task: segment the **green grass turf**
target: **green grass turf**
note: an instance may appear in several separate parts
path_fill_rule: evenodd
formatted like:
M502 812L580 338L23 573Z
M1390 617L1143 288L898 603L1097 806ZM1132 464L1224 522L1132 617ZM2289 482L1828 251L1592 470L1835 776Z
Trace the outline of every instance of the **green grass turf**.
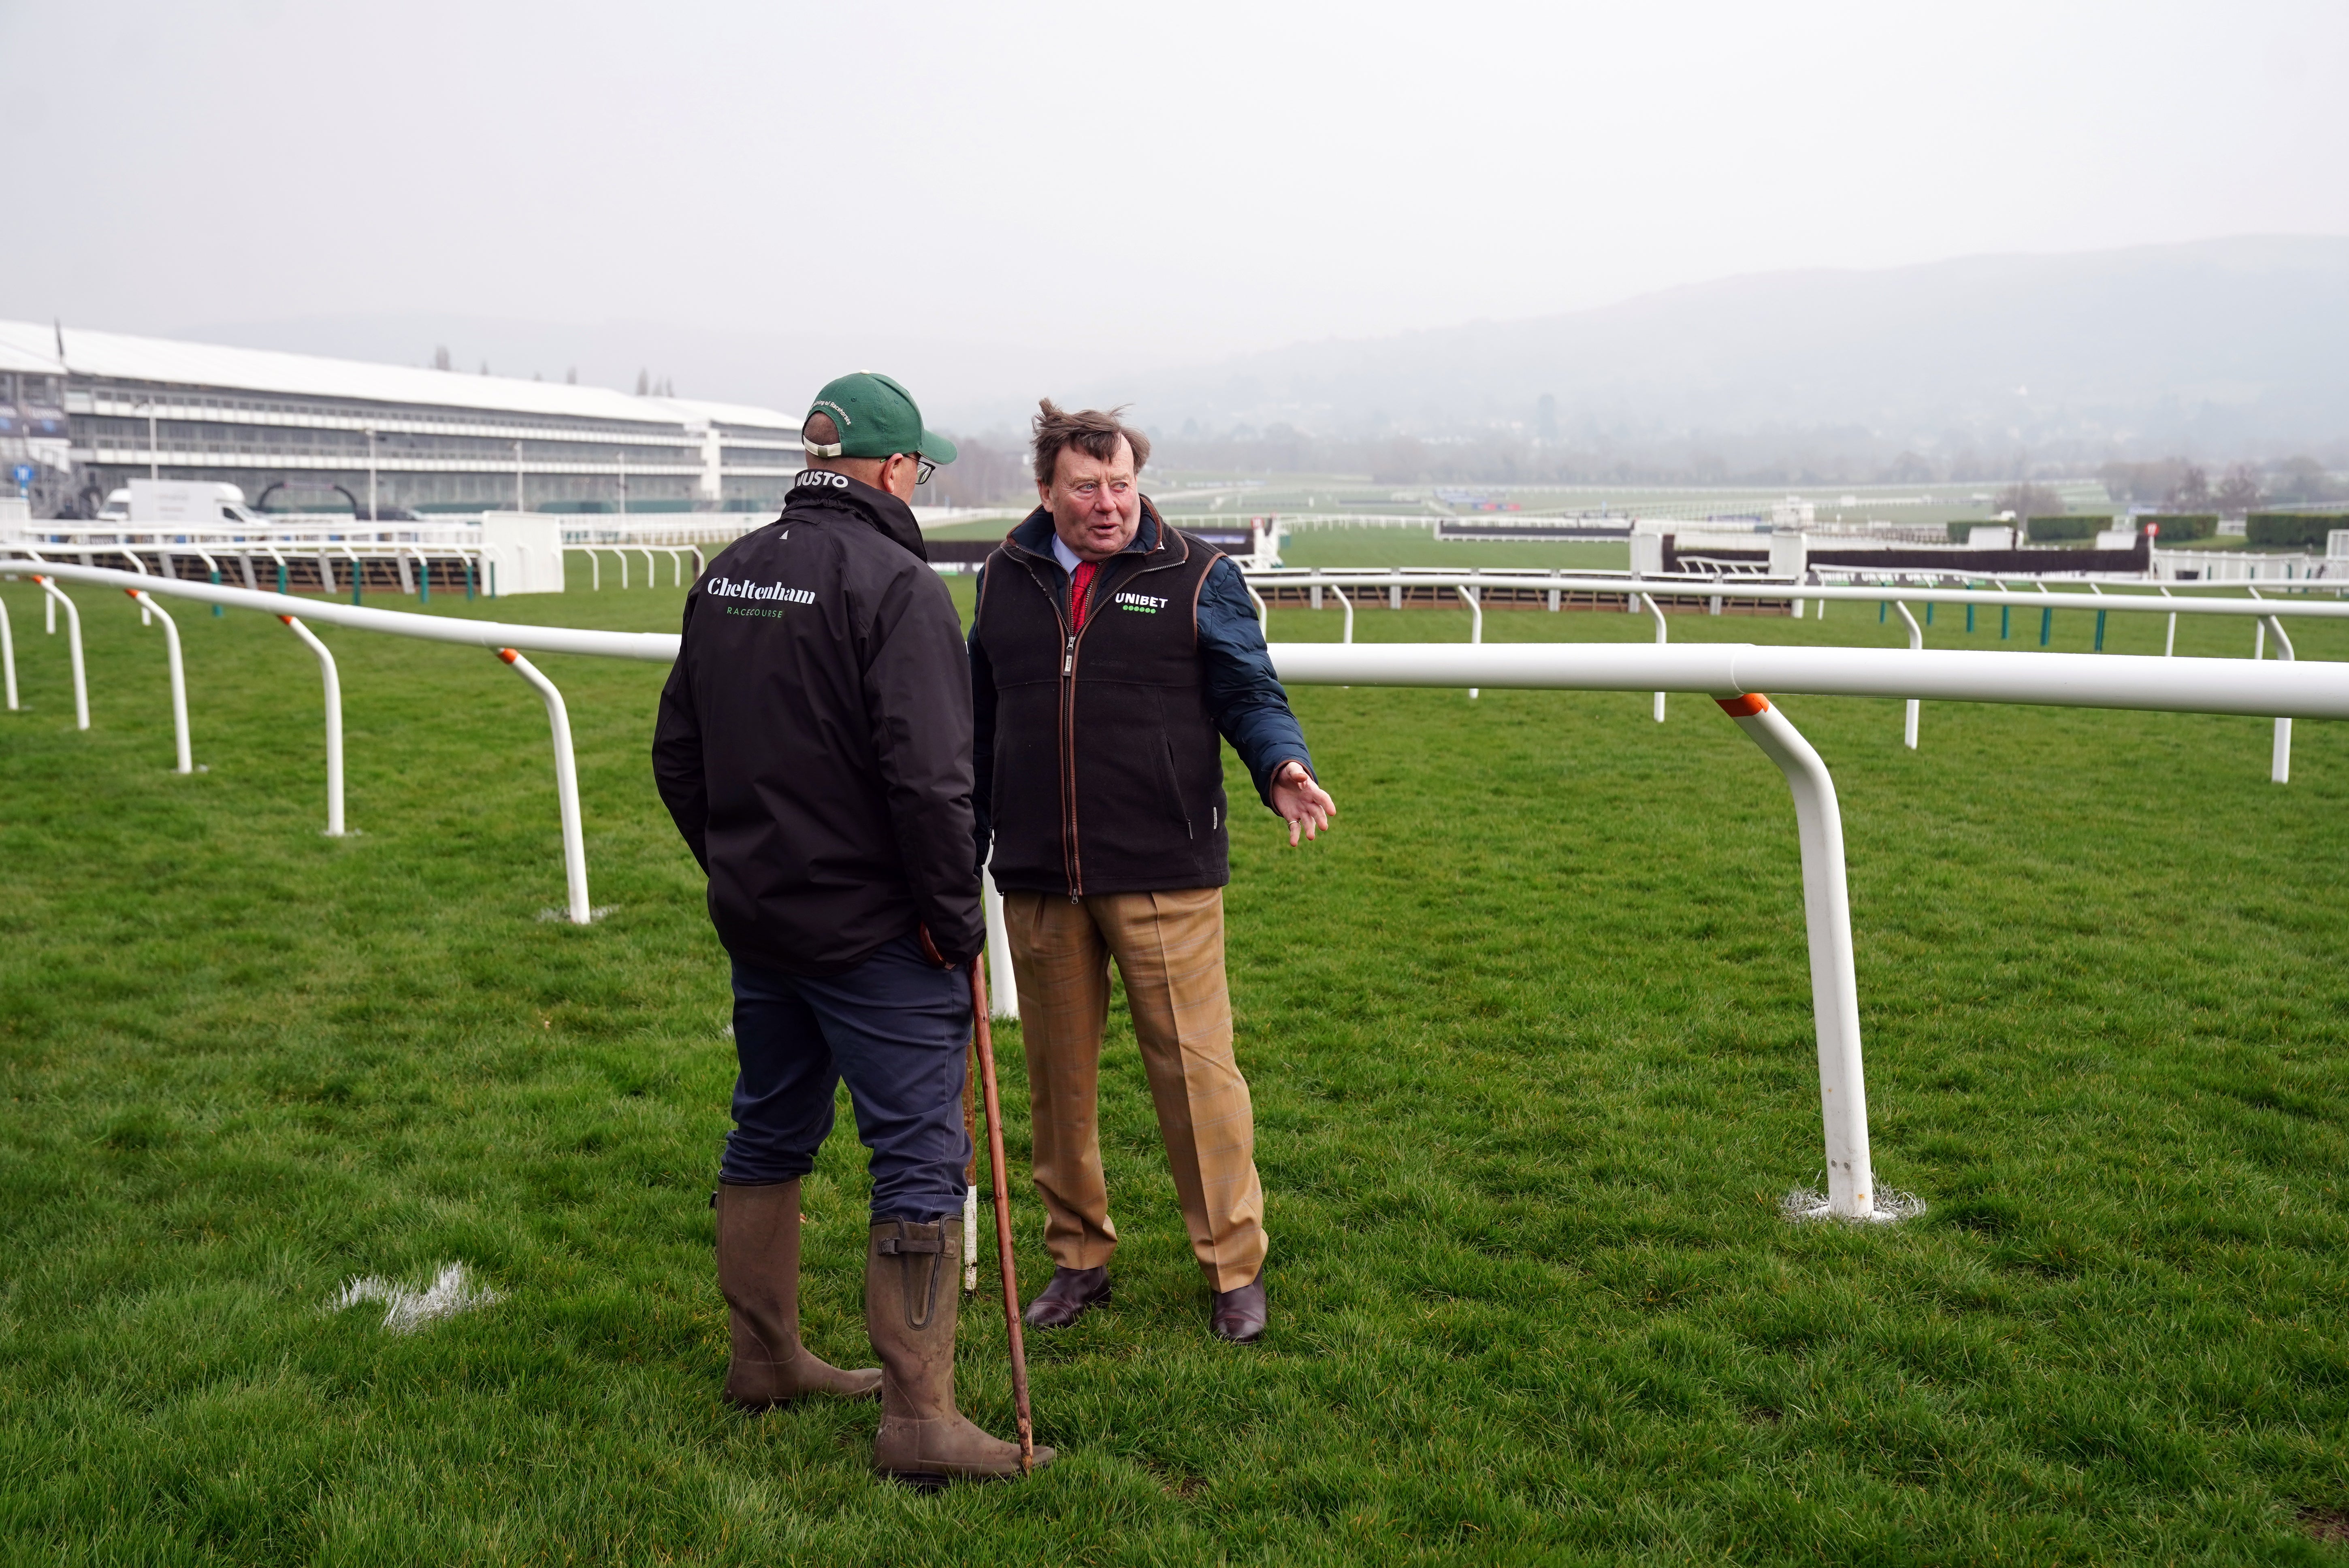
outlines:
M201 777L172 777L160 639L118 594L82 589L96 728L72 731L62 637L43 637L30 584L5 584L29 710L0 718L0 1561L139 1563L2323 1561L2300 1513L2349 1506L2344 1154L2349 884L2340 869L2349 729L2302 723L2291 787L2270 786L2263 720L1927 706L1920 753L1903 751L1895 702L1786 699L1837 773L1846 814L1878 1176L1932 1206L1898 1229L1787 1225L1776 1204L1823 1162L1793 817L1776 773L1707 701L1677 696L1660 727L1640 695L1307 689L1295 697L1343 817L1327 841L1291 853L1261 812L1235 831L1230 965L1273 1234L1271 1337L1251 1352L1212 1343L1128 1031L1117 1025L1103 1074L1105 1154L1123 1235L1115 1307L1030 1346L1039 1433L1065 1457L1036 1482L913 1497L867 1474L873 1408L821 1404L746 1419L718 1398L725 1346L706 1205L731 1075L722 959L647 775L655 666L546 656L576 726L595 902L613 912L588 929L542 921L563 890L543 718L534 696L486 653L324 630L344 668L354 839L323 839L318 694L312 658L267 618L182 608ZM864 1178L846 1116L808 1190L807 1324L818 1352L856 1365ZM404 1338L322 1304L361 1273L418 1282L460 1259L505 1299ZM1826 622L1674 616L1673 636L1899 644L1865 609L1837 605ZM1008 1430L1008 1379L991 1274L961 1330L965 1407ZM639 629L672 625L678 594L641 589L508 603L512 617ZM1646 638L1644 616L1494 613L1488 637ZM1362 638L1463 639L1464 613L1362 613ZM999 1030L1015 1169L1027 1147L1017 1029ZM2180 652L2249 654L2250 628L2187 623ZM1030 1285L1043 1275L1040 1211L1021 1179L1015 1204ZM2115 618L2108 648L2158 652L2161 621ZM1335 638L1339 614L1291 611L1276 635ZM2349 657L2339 628L2307 628L2301 657ZM2058 647L2085 649L2085 614L2059 617ZM1932 644L1969 645L1945 613Z
M1628 544L1614 542L1572 542L1437 541L1427 529L1299 529L1289 532L1282 547L1283 564L1295 567L1447 567L1458 570L1625 570L1629 564ZM1507 519L1477 516L1463 520L1470 523L1506 522Z
M1378 568L1396 566L1498 570L1622 571L1629 566L1628 545L1612 542L1575 542L1436 541L1426 525L1405 528L1296 529L1288 534L1282 549L1282 562L1287 566ZM959 525L929 531L927 537L941 539L1000 539L1012 524L1009 519ZM1471 517L1467 521L1485 522L1494 519Z

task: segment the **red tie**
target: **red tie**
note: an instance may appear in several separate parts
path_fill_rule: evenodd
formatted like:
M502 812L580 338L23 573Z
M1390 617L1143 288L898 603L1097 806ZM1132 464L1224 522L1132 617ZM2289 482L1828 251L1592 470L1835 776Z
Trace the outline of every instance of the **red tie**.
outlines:
M1081 631L1085 618L1088 593L1098 568L1098 562L1080 562L1071 575L1071 607L1075 629Z

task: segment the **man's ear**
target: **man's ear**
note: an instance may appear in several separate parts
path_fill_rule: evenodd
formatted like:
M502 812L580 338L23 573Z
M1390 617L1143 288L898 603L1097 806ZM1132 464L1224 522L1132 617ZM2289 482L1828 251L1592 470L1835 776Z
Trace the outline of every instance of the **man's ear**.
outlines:
M1050 499L1050 487L1048 481L1037 480L1037 488L1040 503L1049 506Z

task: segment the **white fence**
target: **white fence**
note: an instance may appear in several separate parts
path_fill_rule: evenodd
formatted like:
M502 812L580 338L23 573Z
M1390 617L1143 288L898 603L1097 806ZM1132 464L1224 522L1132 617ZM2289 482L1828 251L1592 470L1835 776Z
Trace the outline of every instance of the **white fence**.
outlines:
M2041 612L2040 645L2046 646L2056 610L2095 614L2095 649L2101 655L2108 613L2167 615L2166 658L2173 654L2179 614L2225 616L2253 621L2252 660L2263 659L2271 632L2281 661L2292 661L2296 653L2282 623L2287 618L2349 619L2349 603L2341 599L2278 601L2262 597L2255 585L2242 598L2175 593L2156 584L2152 592L2106 593L2095 583L2057 593L2042 581L2032 591L1932 586L1920 583L1847 586L1704 576L1640 577L1616 573L1461 573L1406 568L1358 572L1308 568L1247 572L1250 592L1263 614L1262 589L1303 591L1311 608L1320 609L1326 593L1344 608L1343 644L1354 639L1354 602L1345 590L1383 592L1397 609L1413 589L1451 590L1472 609L1471 645L1483 644L1483 593L1502 590L1546 594L1547 609L1557 612L1568 594L1621 596L1626 612L1652 614L1659 645L1668 642L1666 620L1655 596L1704 598L1717 615L1727 600L1790 602L1798 618L1809 604L1823 620L1828 605L1839 602L1872 603L1899 611L1912 650L1922 650L1923 632L1909 603L1965 605L1971 633L1977 605L2000 608L2002 640L2010 634L2013 607ZM2291 718L2276 718L2270 776L2279 785L2290 781ZM1913 750L1919 744L1920 702L1912 697L1904 707L1904 744ZM1655 720L1666 718L1665 692L1655 692Z
M2349 718L2349 665L2122 655L1670 644L1359 645L1275 644L1271 652L1279 676L1288 684L1695 692L1713 697L1784 774L1796 806L1828 1174L1828 1200L1820 1212L1854 1220L1894 1217L1877 1204L1868 1141L1859 1019L1839 810L1832 779L1816 752L1764 692L1973 701L2160 711ZM570 919L590 919L570 738L558 692L517 653L520 648L673 662L678 636L512 625L303 601L304 615L345 626L496 650L546 697L556 760ZM299 631L283 596L62 563L40 567L40 574L139 593L143 590L274 614ZM330 655L321 660L328 687L331 831L339 828L339 702ZM990 910L990 967L1005 975L999 921ZM53 580L42 584L78 626L72 603Z
M45 524L0 535L0 546L35 561L77 560L84 566L116 562L140 574L177 578L182 561L201 564L209 581L254 590L350 592L357 603L367 584L429 601L436 562L444 588L492 598L500 596L500 546L486 540L480 521L394 525L356 531L346 519L322 525L243 529L136 528L119 524ZM657 582L659 562L667 562L672 584L680 587L699 575L707 558L696 542L723 543L756 524L709 523L674 527L569 527L560 530L561 551L584 556L591 567L591 588L600 591L606 558L617 564L622 587L632 586L631 559L642 559L645 585Z

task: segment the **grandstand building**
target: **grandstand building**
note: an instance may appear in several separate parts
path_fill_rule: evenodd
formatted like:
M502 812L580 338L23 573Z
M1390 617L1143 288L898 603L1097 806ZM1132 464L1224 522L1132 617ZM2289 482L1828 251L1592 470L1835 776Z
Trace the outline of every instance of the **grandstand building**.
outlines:
M25 474L36 517L94 517L109 492L135 477L233 482L257 510L316 511L375 508L378 517L398 512L763 511L777 507L802 460L796 419L771 409L682 398L633 397L608 389L85 331L42 324L0 321L0 477Z

